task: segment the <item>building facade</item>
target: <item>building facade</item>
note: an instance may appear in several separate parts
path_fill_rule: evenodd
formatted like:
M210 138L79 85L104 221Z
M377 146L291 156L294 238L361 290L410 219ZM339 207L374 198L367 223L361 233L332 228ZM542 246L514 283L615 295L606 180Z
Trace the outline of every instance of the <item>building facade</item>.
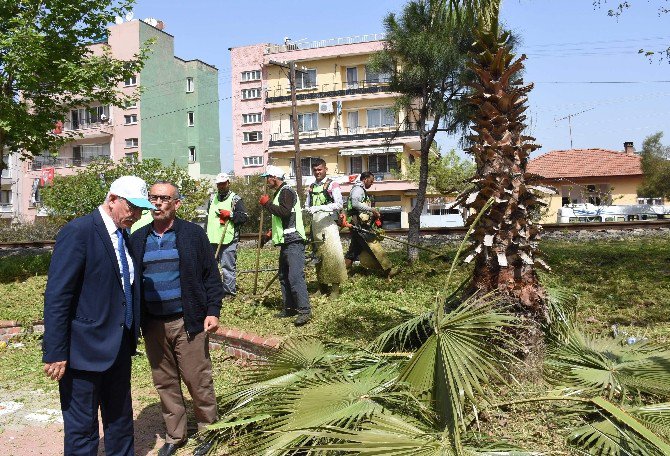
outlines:
M623 151L608 150L599 148L559 150L551 151L537 157L530 161L527 168L527 172L542 176L542 184L553 187L558 193L547 198L548 207L542 218L540 223L556 223L559 209L565 206L577 204L592 204L596 206L650 204L663 204L663 198L640 198L637 193L637 188L642 184L644 176L641 165L641 156L634 151L633 143L625 142Z
M374 172L376 179L371 191L382 213L385 227L406 227L417 189L417 184L396 178L419 153L420 141L415 122L410 113L395 111L394 105L399 94L392 92L389 87L390 75L374 71L369 64L370 56L384 47L382 35L364 35L355 37L309 43L260 44L231 48L232 78L232 110L234 173L239 176L261 173L267 164L277 165L285 170L290 179L295 179L296 166L301 166L304 185L311 183L311 162L318 157L327 162L329 176L341 182L345 196L351 187L348 177L366 171ZM296 99L301 155L301 164L296 164L294 158L291 91L285 63L291 61L296 62Z
M47 214L41 203L40 190L53 174L72 175L93 161L102 158L108 158L116 161L125 158L136 159L157 158L167 165L174 163L187 169L192 177L213 176L220 172L218 69L199 60L184 60L174 55L174 37L163 30L163 23L154 19L128 21L110 26L107 42L92 45L93 52L102 52L103 46L108 46L114 58L125 60L132 59L148 40L153 40L148 57L141 72L123 83L119 89L126 94L136 93L142 87L138 101L122 107L102 105L70 110L62 125L57 126L54 132L72 136L72 140L55 152L33 153L35 159L20 163L13 154L10 158L9 178L3 171L2 196L0 203L0 217L28 222ZM6 187L11 180L11 192L5 195ZM11 195L10 203L2 203Z

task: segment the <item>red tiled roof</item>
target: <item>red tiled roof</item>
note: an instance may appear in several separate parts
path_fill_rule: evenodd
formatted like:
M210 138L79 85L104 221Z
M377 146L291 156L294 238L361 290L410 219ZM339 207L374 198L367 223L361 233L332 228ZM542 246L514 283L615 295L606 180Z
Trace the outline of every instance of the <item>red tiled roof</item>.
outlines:
M528 164L527 171L550 179L570 177L588 177L611 176L642 175L641 162L641 156L634 154L596 148L594 149L576 149L551 151L531 160Z

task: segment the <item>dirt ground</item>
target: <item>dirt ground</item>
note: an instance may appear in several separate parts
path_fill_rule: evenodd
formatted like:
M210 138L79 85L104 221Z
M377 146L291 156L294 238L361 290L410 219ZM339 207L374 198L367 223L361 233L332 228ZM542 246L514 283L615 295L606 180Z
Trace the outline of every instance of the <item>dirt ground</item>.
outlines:
M63 425L56 392L32 391L9 391L0 387L0 456L28 456L35 455L52 456L63 455ZM163 423L157 396L154 391L155 400L149 404L134 403L135 427L135 452L137 456L155 455L163 443ZM104 455L104 435L101 427L100 431L101 439L98 455Z

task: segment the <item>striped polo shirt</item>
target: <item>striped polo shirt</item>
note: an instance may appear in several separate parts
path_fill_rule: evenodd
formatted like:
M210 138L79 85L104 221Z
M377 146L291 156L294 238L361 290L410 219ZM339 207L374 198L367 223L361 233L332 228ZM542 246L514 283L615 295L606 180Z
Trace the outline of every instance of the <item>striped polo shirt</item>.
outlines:
M147 311L150 315L163 316L177 314L183 311L182 307L179 265L179 257L177 249L175 231L171 229L160 236L150 229L143 258L143 293Z

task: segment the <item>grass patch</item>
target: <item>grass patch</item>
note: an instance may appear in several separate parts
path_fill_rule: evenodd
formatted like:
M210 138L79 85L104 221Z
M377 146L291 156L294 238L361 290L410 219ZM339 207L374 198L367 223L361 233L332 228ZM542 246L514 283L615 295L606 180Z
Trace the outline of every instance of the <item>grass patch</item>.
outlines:
M19 255L7 256L0 258L0 283L7 283L21 281L33 276L46 275L49 267L51 257L51 253L36 255L31 255L23 254Z

